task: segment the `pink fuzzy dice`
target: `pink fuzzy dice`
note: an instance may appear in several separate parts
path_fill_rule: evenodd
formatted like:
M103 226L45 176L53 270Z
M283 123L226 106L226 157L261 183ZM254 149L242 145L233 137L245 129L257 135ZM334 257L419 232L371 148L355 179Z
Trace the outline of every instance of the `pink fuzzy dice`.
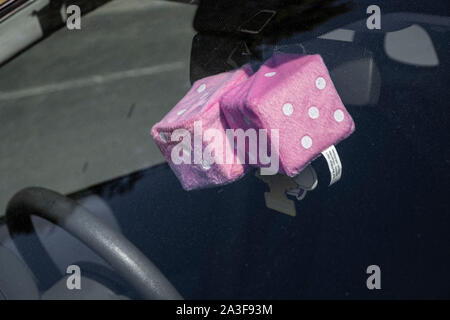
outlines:
M270 140L273 134L271 130L278 129L279 138L278 151L280 172L294 177L323 151L330 146L349 136L354 130L354 122L344 106L332 82L327 69L320 55L308 55L276 54L264 63L258 71L247 80L226 93L221 100L221 107L230 127L235 129L240 128L245 130L249 128L266 129Z
M196 81L190 90L162 120L153 126L152 133L153 138L181 183L184 189L189 190L219 185L231 182L245 174L246 166L237 162L235 150L231 147L226 139L203 139L203 133L207 134L208 129L214 129L222 133L224 138L227 126L226 121L221 115L219 101L222 95L230 89L246 80L252 73L250 66L246 65L240 69L215 75ZM215 150L222 149L224 156L227 152L233 155L232 163L222 160L211 164L203 158L202 153L207 145L213 145ZM180 156L185 157L183 162L177 161ZM197 141L199 145L195 146Z

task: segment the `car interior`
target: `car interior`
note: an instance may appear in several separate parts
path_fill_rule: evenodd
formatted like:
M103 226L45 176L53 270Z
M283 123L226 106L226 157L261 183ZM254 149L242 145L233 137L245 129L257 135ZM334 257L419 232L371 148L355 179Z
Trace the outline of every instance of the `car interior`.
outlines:
M391 1L380 4L382 29L367 29L367 8L371 1L214 1L210 0L182 1L147 0L143 1L18 1L0 21L0 49L0 132L5 142L0 148L0 207L0 299L114 299L419 299L448 298L450 293L449 173L448 60L450 23L448 2L442 1L417 3ZM186 192L150 137L150 129L180 100L196 80L240 67L249 62L255 69L276 53L321 54L340 97L355 123L355 133L335 146L343 165L342 180L328 187L328 167L323 157L310 162L318 176L318 187L300 200L287 193L283 199L295 206L295 217L267 207L264 194L273 188L258 176L257 167L234 183ZM81 30L67 30L60 12L72 3L81 6ZM367 265L379 265L383 272L383 290L370 291L365 287ZM67 290L68 267L75 265L81 269L82 290ZM13 24L29 28L29 38L19 40Z

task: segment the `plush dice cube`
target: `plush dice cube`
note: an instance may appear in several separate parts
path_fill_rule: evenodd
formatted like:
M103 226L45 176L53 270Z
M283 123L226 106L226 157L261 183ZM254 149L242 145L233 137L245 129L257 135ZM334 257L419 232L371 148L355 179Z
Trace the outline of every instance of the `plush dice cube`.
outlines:
M244 175L247 165L236 162L236 152L224 137L227 124L220 111L219 101L222 95L230 89L246 80L252 73L252 69L248 64L239 69L215 75L196 81L190 90L176 106L158 123L153 126L152 131L153 138L181 183L184 189L189 190L215 186L231 182ZM215 150L211 153L215 158L215 162L203 157L204 152L208 148ZM225 159L226 154L232 154L232 162ZM215 132L222 133L222 137L207 134Z
M221 100L221 108L229 126L234 129L241 128L245 130L250 128L261 129L266 129L270 140L276 140L272 129L278 130L278 150L280 172L292 177L296 175L327 148L350 135L354 130L354 122L344 106L332 82L327 69L320 55L308 55L276 54L262 65L259 70L248 79L224 94ZM258 165L262 166L259 158L262 154L258 152Z

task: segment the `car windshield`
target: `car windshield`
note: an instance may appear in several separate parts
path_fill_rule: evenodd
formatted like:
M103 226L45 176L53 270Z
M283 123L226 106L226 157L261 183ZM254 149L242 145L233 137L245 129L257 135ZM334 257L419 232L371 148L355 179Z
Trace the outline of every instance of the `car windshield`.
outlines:
M50 189L76 201L152 261L185 299L373 298L373 292L365 285L370 265L380 269L387 284L376 298L449 298L450 236L448 184L450 157L448 143L449 5L447 1L415 3L391 1L376 5L368 1L272 1L56 0L0 0L0 241L0 246L18 258L34 276L39 298L105 298L140 298L143 294L113 262L68 228L44 217L33 217L34 232L13 232L20 225L5 216L11 198L26 187ZM301 59L319 54L344 108L333 115L333 124L350 115L354 125L352 133L335 139L331 146L338 155L339 167L322 151L297 166L295 174L287 174L290 156L283 157L283 138L280 134L280 174L264 177L254 163L241 176L227 179L202 173L201 180L190 166L178 171L160 142L169 139L159 128L184 128L186 121L164 126L164 120L187 111L176 104L192 91L203 95L202 80L245 69L252 80L273 56L291 56ZM275 83L260 95L281 107L287 117L299 110L295 102L278 101L286 95L273 75L292 63L288 60L263 74ZM68 267L76 265L91 283L82 293L65 289ZM305 150L316 143L315 138L292 131L289 139L298 139ZM286 79L286 87L302 97L310 97L299 82L291 85ZM312 106L304 119L321 119L322 109ZM318 132L322 140L334 133L333 128L323 125ZM41 242L45 257L28 250L37 241ZM326 77L314 82L319 91L329 84ZM239 108L251 108L236 94L233 98ZM26 297L32 288L10 294L15 298ZM198 115L194 109L184 114L186 120ZM261 124L269 122L276 115L269 113ZM314 182L305 181L309 169ZM295 66L289 72L304 75ZM258 111L252 110L247 117L257 117ZM226 126L234 121L223 117ZM205 112L203 121L212 121ZM248 125L256 120L243 118ZM4 290L0 279L0 299ZM284 122L288 128L292 117Z

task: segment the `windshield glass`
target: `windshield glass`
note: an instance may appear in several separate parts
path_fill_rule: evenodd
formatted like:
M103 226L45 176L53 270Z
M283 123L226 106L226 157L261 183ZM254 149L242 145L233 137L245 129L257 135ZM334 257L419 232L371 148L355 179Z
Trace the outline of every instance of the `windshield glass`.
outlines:
M0 243L26 263L38 280L38 290L53 299L63 294L53 286L73 263L120 297L136 298L140 296L103 256L53 224L33 216L34 227L60 276L49 275L38 261L31 264L14 242L4 217L8 202L21 189L33 186L47 188L77 200L151 259L185 299L370 298L372 293L365 284L367 266L377 265L389 281L379 298L423 298L448 297L450 257L449 204L447 199L449 159L448 140L449 9L446 1L416 3L393 1L375 5L368 1L228 1L98 0L94 1L32 0L0 0ZM250 164L244 173L224 181L206 174L197 179L190 165L178 172L160 143L169 139L166 132L153 130L185 128L187 120L195 118L199 109L185 113L185 122L165 124L162 120L173 109L171 118L179 117L187 110L173 107L189 92L202 94L201 103L224 97L227 79L218 81L216 96L198 86L209 77L246 68L245 82L273 57L281 55L300 57L319 55L344 108L330 119L340 123L348 114L354 123L353 132L331 142L339 157L339 174L335 173L326 154L319 152L297 167L295 174L288 175L291 156L283 157L283 138L280 134L280 173L269 178L260 175L259 164ZM281 103L284 115L296 114L296 102L278 101L286 95L274 76L288 62L272 65L263 78L276 80L259 95L273 104ZM249 107L234 93L236 108L252 109L243 120L251 127L262 107ZM317 141L292 130L292 139L298 139L306 150ZM313 106L304 117L321 120L320 106ZM311 97L298 82L289 87L301 97ZM258 128L268 129L274 113L264 114ZM324 125L318 131L322 138L335 133L334 129ZM217 115L227 129L231 120L221 110ZM314 84L318 89L329 88L326 76ZM298 176L307 169L311 168L312 183ZM242 97L253 94L250 83ZM226 170L227 179L238 169ZM205 124L213 116L202 115ZM282 120L288 128L291 120Z

